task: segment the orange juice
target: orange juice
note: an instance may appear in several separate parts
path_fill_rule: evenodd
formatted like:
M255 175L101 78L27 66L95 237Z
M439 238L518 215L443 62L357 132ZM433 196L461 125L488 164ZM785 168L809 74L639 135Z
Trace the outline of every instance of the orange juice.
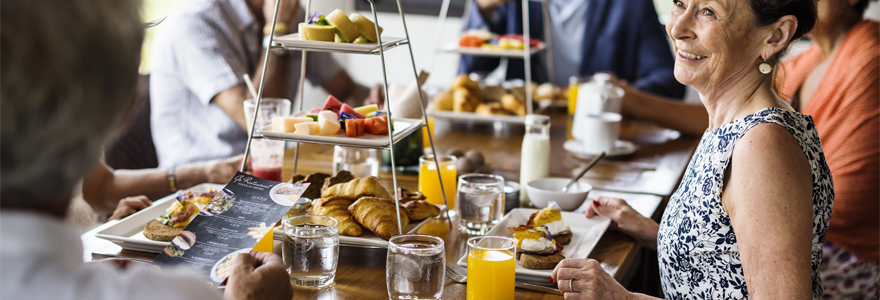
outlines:
M514 256L510 253L506 251L473 249L469 251L467 266L468 271L467 294L467 300L494 299L502 300L507 299L514 299L515 285L515 263Z
M428 121L428 122L426 127L422 127L422 134L423 148L426 148L431 147L430 142L429 135L428 137L429 129L432 136L431 135L432 139L433 137L434 130L433 132L434 124L434 118L429 116Z
M419 183L419 191L423 193L429 203L443 205L443 195L437 173L437 169L433 158L426 159L424 157L420 160ZM457 172L456 164L454 159L446 162L441 155L439 164L440 166L440 175L442 179L448 205L448 209L453 210L455 206L454 202L455 196Z

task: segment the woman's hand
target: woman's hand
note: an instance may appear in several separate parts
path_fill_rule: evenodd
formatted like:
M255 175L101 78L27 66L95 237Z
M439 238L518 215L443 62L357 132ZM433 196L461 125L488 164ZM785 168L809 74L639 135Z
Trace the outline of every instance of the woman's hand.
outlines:
M599 197L588 207L584 214L589 218L598 215L609 218L612 221L611 228L622 232L636 239L641 243L650 248L656 250L656 239L659 228L658 224L652 220L643 216L636 211L623 199L604 197Z
M563 293L565 299L607 299L611 300L616 299L636 299L635 295L629 292L603 269L598 261L591 259L563 259L556 267L553 271L551 277L557 284L558 289Z
M262 300L281 299L285 300L292 299L293 293L289 280L289 275L285 269L282 259L276 254L252 251L251 253L238 255L233 264L233 269L228 279L224 296L225 299L246 300Z
M145 208L150 206L153 203L145 196L136 196L124 198L120 200L116 208L111 216L108 220L122 219L132 214Z

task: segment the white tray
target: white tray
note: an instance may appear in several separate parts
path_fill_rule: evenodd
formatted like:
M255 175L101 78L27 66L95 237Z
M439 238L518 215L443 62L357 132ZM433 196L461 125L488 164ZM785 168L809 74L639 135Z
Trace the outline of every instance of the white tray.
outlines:
M488 50L476 47L461 47L456 43L450 43L443 46L442 50L446 52L456 53L468 55L492 57L504 57L523 58L525 51L521 49L497 50ZM541 42L537 46L530 48L532 56L533 55L545 49L545 43Z
M562 250L562 255L568 258L587 258L593 249L610 224L610 219L598 216L591 218L586 218L582 213L565 212L561 212L563 221L569 226L572 233L572 237L571 242ZM527 224L530 214L539 211L536 209L525 209L517 208L512 210L506 215L502 219L495 227L486 234L486 236L498 236L511 237L512 233L506 230L509 227L514 227ZM553 269L537 270L524 268L517 262L515 271L516 273L516 280L532 283L545 284L549 281ZM467 267L467 253L456 263L462 267Z
M378 135L366 134L360 137L346 137L344 131L341 131L334 136L308 135L303 135L291 133L277 132L271 129L271 125L258 129L258 132L265 137L276 139L281 139L295 141L302 141L314 143L356 147L362 147L381 148L388 147L389 143L387 135ZM395 143L420 128L422 121L418 119L392 118L394 127L393 139Z
M116 220L108 222L102 230L96 232L95 236L112 242L120 246L124 249L147 252L158 253L162 251L170 243L150 240L143 235L143 230L146 223L164 214L172 201L176 201L176 196L180 193L188 191L206 191L213 189L218 191L223 189L224 185L218 184L204 183L183 191L178 192L154 201L152 205L121 220Z
M274 42L282 46L287 49L312 51L321 52L343 52L369 54L379 54L379 48L378 43L363 44L343 43L317 41L299 40L298 33L294 33L274 38ZM384 48L387 50L406 43L406 38L390 37L382 37Z
M525 117L513 115L487 115L470 112L465 112L443 111L434 110L428 112L428 115L437 118L457 121L479 123L491 123L498 122L516 124L525 124Z

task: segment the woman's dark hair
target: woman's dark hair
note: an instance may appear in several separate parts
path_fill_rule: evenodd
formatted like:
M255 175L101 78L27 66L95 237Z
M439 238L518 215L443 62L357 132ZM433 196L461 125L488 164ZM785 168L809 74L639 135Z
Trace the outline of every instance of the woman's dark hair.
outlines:
M864 14L865 10L867 7L870 0L862 0L858 2L852 7L861 15L862 14Z
M756 24L761 27L769 25L775 22L785 15L792 15L796 17L798 21L797 27L792 38L789 42L790 43L800 38L810 31L817 22L817 9L816 0L748 0L749 5L755 17ZM778 58L787 51L781 51L769 60L773 63L778 62Z

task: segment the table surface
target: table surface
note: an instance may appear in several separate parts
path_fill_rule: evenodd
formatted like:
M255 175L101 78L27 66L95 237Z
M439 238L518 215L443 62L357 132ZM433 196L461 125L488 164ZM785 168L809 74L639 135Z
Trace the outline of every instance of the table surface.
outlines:
M656 213L664 197L669 196L675 188L699 139L683 137L673 131L638 122L623 122L620 139L631 140L640 147L633 155L610 158L600 163L584 177L596 188L589 197L607 196L623 198L641 214L650 217ZM434 131L438 153L455 148L467 151L473 149L483 152L487 160L487 171L504 176L508 180L518 180L520 159L519 155L523 132L522 125L496 125L462 124L436 120ZM336 282L332 288L317 291L296 289L295 298L320 299L375 299L388 297L384 280L386 249L341 247ZM635 260L642 248L631 238L618 232L608 230L601 238L588 257L599 261L605 270L619 281L627 282L636 268ZM585 161L566 153L562 146L568 134L571 118L563 114L551 114L551 176L569 177L585 165ZM465 240L470 236L460 232L454 216L451 229L444 218L433 219L420 229L420 233L433 234L444 238L446 242L447 265L453 265L466 251ZM324 172L331 173L333 146L302 144L299 148L298 173ZM101 227L83 234L86 260L92 259L94 253L124 256L152 260L156 254L121 249L118 245L94 236ZM443 299L465 299L466 285L446 279ZM516 299L562 299L562 296L516 288ZM397 173L398 186L414 190L418 187L418 175ZM285 159L283 179L292 177L294 150L288 150ZM380 172L380 180L390 189L392 185L390 173ZM458 271L467 272L462 268L455 266Z

